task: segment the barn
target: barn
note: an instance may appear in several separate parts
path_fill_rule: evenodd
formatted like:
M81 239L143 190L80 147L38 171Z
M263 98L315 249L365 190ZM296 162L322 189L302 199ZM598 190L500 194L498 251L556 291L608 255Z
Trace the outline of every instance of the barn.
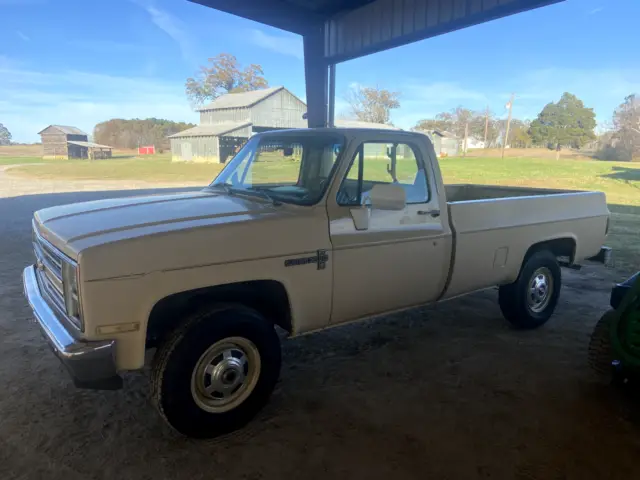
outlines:
M200 125L170 136L172 156L173 161L184 161L225 163L252 134L276 129L295 128L307 128L307 121L304 116L308 108L304 102L282 86L254 91L222 95L208 105L200 109ZM346 119L337 119L335 123L337 127L399 129L393 126Z
M307 109L304 102L283 87L276 87L247 92L227 94L219 97L209 104L199 109L200 115L200 125L170 136L172 161L186 161L224 163L252 134L274 129L289 128L307 128L307 121L302 117Z
M43 159L85 159L110 158L112 154L112 147L98 144L88 141L88 135L81 130L73 126L55 125L51 125L37 133L41 136L41 140L43 147Z

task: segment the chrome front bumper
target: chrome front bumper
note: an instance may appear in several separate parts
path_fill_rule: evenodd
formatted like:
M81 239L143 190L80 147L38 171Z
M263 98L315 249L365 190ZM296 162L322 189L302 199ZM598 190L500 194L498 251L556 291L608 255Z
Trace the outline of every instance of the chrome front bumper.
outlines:
M87 341L75 338L57 317L41 294L35 266L28 266L23 272L24 293L34 314L36 320L44 336L56 355L68 370L76 386L82 388L103 389L114 390L122 387L122 379L117 374L115 362L115 340L97 341Z

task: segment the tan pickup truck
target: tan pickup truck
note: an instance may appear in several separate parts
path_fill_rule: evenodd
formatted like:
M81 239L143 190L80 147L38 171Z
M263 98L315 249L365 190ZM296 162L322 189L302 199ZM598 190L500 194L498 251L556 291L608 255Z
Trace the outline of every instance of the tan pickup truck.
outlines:
M270 132L253 136L206 189L193 193L123 198L53 207L36 212L33 221L33 242L37 261L23 271L25 293L43 333L79 387L114 389L122 386L121 372L143 368L146 350L156 348L152 371L152 398L171 427L188 436L207 437L230 431L246 423L266 403L279 376L281 357L277 326L293 336L498 286L500 307L506 319L518 328L536 328L548 320L557 304L561 285L560 263L574 264L600 253L610 218L604 193L465 185L444 185L432 145L425 135L400 131L356 129L313 129Z

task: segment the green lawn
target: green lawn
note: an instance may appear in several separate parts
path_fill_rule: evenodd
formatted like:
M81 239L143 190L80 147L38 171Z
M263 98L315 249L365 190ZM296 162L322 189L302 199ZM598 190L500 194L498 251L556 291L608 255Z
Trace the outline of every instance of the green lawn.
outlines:
M608 243L614 247L617 266L625 270L640 268L640 164L568 159L556 160L552 158L517 158L470 157L441 159L440 164L445 183L472 183L603 191L606 195L612 215L612 227ZM11 174L38 179L135 180L146 180L152 182L165 182L207 184L215 177L223 166L214 164L171 163L168 153L142 158L118 158L90 162L86 160L64 160L50 161L45 164L11 168ZM297 176L298 162L282 159L277 166L271 161L257 164L254 173L254 180L290 181ZM0 157L0 165L15 163L45 163L39 158L12 158ZM381 179L388 178L386 171L387 161L376 162L374 177ZM405 164L398 161L398 177L402 180L405 175Z
M0 156L0 166L11 165L33 164L36 163L50 163L54 160L44 160L40 157L28 157ZM62 160L56 160L59 162Z
M171 163L169 154L158 154L142 157L115 157L111 159L90 161L86 160L60 160L50 161L46 164L34 166L15 167L11 169L11 175L40 179L108 180L145 180L151 182L197 183L204 185L208 184L221 171L222 165L197 163Z

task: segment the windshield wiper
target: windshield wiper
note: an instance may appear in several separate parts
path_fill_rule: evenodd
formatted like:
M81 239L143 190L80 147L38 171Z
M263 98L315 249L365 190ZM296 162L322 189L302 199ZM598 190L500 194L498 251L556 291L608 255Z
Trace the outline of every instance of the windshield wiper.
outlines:
M271 202L273 206L279 206L283 203L273 198L266 190L262 189L251 189L254 191L258 192L264 196L265 198Z
M232 186L226 183L216 183L218 184L213 184L207 187L207 188L211 188L222 187L224 190L228 195L233 195L234 193Z
M254 188L248 189L236 188L226 183L221 183L215 185L223 188L227 194L231 196L239 194L244 195L253 196L254 192L259 194L266 199L274 206L279 206L283 203L275 199L270 195L264 189L260 189Z

